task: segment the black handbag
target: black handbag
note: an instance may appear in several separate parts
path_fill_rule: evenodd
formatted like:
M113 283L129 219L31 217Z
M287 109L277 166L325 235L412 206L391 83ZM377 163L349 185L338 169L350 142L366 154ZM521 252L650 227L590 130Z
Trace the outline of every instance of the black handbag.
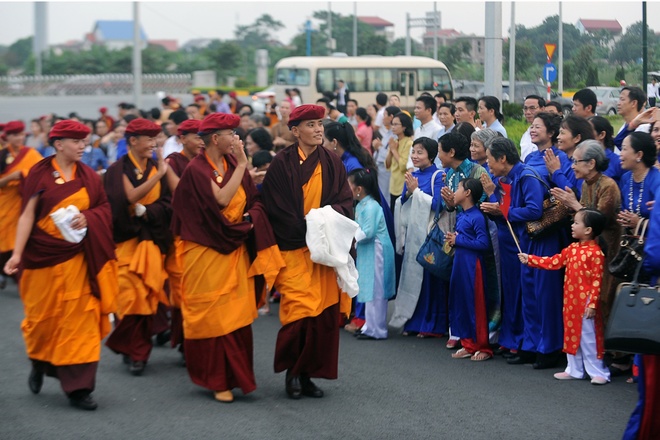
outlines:
M648 223L648 219L642 219L637 225L633 234L622 235L619 251L609 264L608 267L609 272L616 277L626 281L631 281L635 272L637 265L642 261L646 230Z
M654 355L660 355L660 286L651 286L639 283L638 278L641 270L642 260L637 264L632 283L621 283L618 287L616 296L606 329L604 343L606 350L612 351Z
M531 239L544 236L552 232L570 227L570 210L550 193L550 187L544 179L534 170L536 175L524 175L520 177L531 177L541 182L546 188L548 192L548 197L543 200L543 213L541 219L526 222L526 232Z
M421 246L415 259L422 267L433 275L445 281L450 281L453 263L454 248L447 245L444 240L445 233L441 229L438 224L440 216L440 208L442 204L438 201L433 221L433 225L424 242Z

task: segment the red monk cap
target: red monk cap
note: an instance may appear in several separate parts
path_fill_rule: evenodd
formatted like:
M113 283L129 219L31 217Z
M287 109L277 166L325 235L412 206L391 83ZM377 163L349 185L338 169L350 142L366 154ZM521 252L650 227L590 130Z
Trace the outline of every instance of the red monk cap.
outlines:
M236 99L237 97L237 95L235 91L231 91L229 94L230 98L232 98Z
M50 131L48 137L49 141L55 138L84 139L92 131L87 126L79 122L72 120L64 120L56 123Z
M201 121L197 120L189 119L183 122L178 126L177 133L181 136L192 133L198 133L201 125Z
M296 107L291 113L288 123L289 128L296 126L301 122L307 120L314 120L323 119L325 115L325 108L321 106L309 104L307 105L301 105Z
M129 123L126 128L125 133L126 135L155 137L161 132L161 128L154 123L146 119L142 118L136 118Z
M21 133L25 131L25 126L23 122L18 120L14 121L11 121L6 123L4 129L4 134L7 135L13 134L17 134Z
M99 110L99 111L101 114L105 114L107 111L107 107L101 107Z
M230 129L234 129L238 127L240 123L240 117L234 114L216 113L212 113L204 118L204 119L201 123L199 131L200 135L209 134L219 130Z
M194 99L196 102L199 101L205 101L205 97L203 95L199 94L197 95L196 95Z
M0 124L0 132L4 131L5 125L7 124L1 123Z

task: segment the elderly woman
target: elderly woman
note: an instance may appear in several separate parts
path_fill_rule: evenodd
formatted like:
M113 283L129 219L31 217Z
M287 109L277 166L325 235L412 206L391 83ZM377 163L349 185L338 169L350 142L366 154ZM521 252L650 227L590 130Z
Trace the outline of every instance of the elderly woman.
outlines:
M537 255L556 255L567 243L561 232L549 232L531 239L526 232L526 222L539 220L543 213L543 200L548 191L538 178L538 170L521 164L517 151L511 141L497 138L488 149L489 168L496 179L496 187L485 185L486 194L491 195L490 202L482 203L482 210L498 220L503 287L503 318L501 343L505 348L518 349L517 355L506 360L510 364L532 363L535 370L554 367L559 358L563 342L562 308L563 292L563 273L555 271L544 271L526 266L519 268L520 278L516 281L516 269L511 267L517 252L514 242L505 234L515 234L522 252ZM520 306L523 326L515 312ZM511 223L511 231L507 222ZM494 190L499 186L499 191Z
M482 166L484 169L490 173L487 160L487 146L495 139L501 136L499 133L489 128L487 128L474 132L471 134L470 153L472 162Z
M565 205L576 212L583 208L590 208L599 210L607 219L606 227L601 235L605 241L607 250L606 259L606 265L610 262L619 250L619 242L621 234L621 228L617 221L617 216L621 203L621 194L616 182L603 174L608 168L609 161L599 141L593 140L588 140L579 144L573 155L573 168L576 178L584 180L581 197L579 203L572 191L567 191L560 188L552 188L551 193ZM611 309L615 291L618 283L608 270L603 273L602 285L600 298L601 302L602 317L606 323Z
M19 264L24 268L19 287L25 313L22 330L28 356L32 363L28 386L35 395L42 389L44 374L58 379L72 406L86 410L93 410L98 407L91 395L95 387L95 379L101 352L101 341L110 330L109 312L114 310L114 303L117 293L117 265L112 237L112 221L111 210L98 175L90 168L80 162L85 145L83 141L90 131L84 124L69 120L56 123L49 134L49 142L58 151L55 155L41 161L33 167L23 186L23 211L19 220L16 241L12 256L4 268L8 274L17 272ZM64 209L70 213L60 215Z

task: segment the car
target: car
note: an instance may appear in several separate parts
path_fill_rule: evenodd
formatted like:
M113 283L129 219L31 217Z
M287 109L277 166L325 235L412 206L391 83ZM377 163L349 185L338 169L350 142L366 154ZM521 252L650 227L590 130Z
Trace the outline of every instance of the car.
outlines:
M546 98L547 94L547 87L538 83L518 81L515 84L515 96L513 102L522 105L524 104L525 97L532 95L537 95ZM553 91L551 91L551 100L557 102L561 105L562 111L565 117L572 114L572 108L573 104L571 99L564 97ZM502 92L503 102L510 102L509 91L509 81L502 81ZM479 96L484 96L483 89L482 89Z
M472 97L476 99L484 95L478 93L483 92L484 82L465 80L452 80L452 83L454 91L454 97Z
M602 87L590 86L588 88L594 91L598 99L596 113L600 115L617 115L617 106L620 93L620 87Z

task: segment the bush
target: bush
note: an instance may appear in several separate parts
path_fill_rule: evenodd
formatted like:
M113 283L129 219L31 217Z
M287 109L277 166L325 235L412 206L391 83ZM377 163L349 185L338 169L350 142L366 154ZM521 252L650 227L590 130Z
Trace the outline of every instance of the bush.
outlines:
M507 131L507 136L514 144L520 150L520 141L523 135L529 126L529 125L525 120L505 119L504 126Z
M516 103L507 102L503 104L502 110L503 116L504 114L505 119L509 119L522 120L523 118L523 110L521 105Z

